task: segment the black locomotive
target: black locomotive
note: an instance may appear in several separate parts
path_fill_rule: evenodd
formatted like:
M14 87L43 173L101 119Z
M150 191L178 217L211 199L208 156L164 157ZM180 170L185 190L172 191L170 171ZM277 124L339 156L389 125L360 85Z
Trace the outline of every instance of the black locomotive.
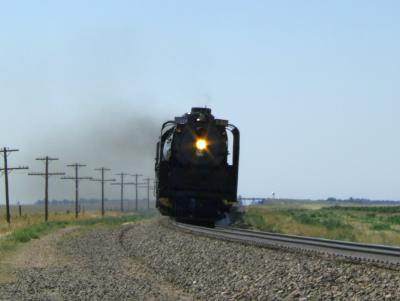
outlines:
M157 144L157 150L155 168L157 181L156 186L156 205L161 214L183 219L214 221L224 216L237 201L237 195L240 135L238 129L226 120L215 119L209 108L192 108L191 112L180 117L176 117L174 121L167 121L162 125L160 138ZM228 132L232 132L232 141L228 141ZM229 154L229 149L232 149L232 154Z

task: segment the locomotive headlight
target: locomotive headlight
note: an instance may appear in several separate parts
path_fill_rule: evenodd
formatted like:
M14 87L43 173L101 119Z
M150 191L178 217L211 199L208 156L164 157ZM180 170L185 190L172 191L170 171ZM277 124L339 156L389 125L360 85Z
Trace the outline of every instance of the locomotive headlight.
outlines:
M207 141L204 139L197 139L196 144L196 146L197 150L202 151L204 151L207 147Z

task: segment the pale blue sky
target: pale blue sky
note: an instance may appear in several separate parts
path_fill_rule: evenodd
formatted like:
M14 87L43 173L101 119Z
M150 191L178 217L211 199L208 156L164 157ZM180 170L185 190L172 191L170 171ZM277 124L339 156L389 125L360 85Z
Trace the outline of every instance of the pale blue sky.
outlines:
M269 196L273 190L281 197L316 198L337 197L365 197L377 199L400 199L400 144L398 136L400 128L400 3L395 1L0 1L0 97L2 121L0 139L1 146L19 147L22 151L9 158L13 164L28 163L33 171L42 167L33 158L47 154L61 157L53 168L64 169L63 165L78 160L88 163L87 174L92 174L92 168L107 164L116 171L137 171L153 175L153 140L143 138L137 127L157 128L162 120L189 111L191 106L206 105L212 108L216 116L228 119L242 130L242 145L239 193L248 196ZM42 197L41 180L16 174L12 178L12 199L35 200ZM52 197L56 198L73 197L72 184L54 180ZM88 184L81 196L97 196L97 185ZM122 143L130 137L130 129L119 138L120 128L127 129L127 124L133 128L135 142ZM118 189L109 187L110 196L118 196ZM0 201L5 192L0 184Z

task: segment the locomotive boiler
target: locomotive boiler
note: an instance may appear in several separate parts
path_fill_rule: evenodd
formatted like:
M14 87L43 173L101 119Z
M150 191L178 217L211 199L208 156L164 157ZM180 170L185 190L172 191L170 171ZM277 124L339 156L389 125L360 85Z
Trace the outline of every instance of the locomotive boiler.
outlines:
M182 219L214 221L224 216L237 201L237 196L240 136L239 131L234 125L229 124L227 120L217 119L212 115L210 108L192 108L191 112L164 123L161 128L161 132L157 146L155 167L156 177L156 206L162 214Z

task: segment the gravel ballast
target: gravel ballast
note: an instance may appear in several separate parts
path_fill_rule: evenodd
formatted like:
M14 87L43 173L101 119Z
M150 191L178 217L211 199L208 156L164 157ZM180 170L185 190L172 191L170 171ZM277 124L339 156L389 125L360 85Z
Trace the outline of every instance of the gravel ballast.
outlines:
M262 248L193 235L177 230L171 230L161 222L132 227L122 235L122 244L131 257L139 258L168 281L173 283L202 300L353 300L400 300L400 272L376 267L366 264L356 264L310 254L289 252L281 250Z
M23 252L31 257L32 264L25 264L25 267L19 267L16 272L15 280L10 283L0 283L0 300L172 300L194 300L190 296L161 279L152 271L138 261L128 257L118 241L123 227L96 229L82 235L67 237L61 240L57 237L53 240L47 238L42 241L35 241L35 246L27 253L27 249ZM40 260L40 265L36 264L37 256L45 248L52 263L50 266ZM53 248L53 255L48 251ZM57 259L52 258L54 255Z
M386 300L400 300L400 272L364 264L357 264L320 256L259 247L217 240L180 231L170 227L164 218L111 228L98 228L79 235L67 234L64 238L56 237L35 242L28 253L25 249L22 255L32 258L17 267L13 279L7 283L0 283L0 300L7 300ZM35 264L37 256L44 249L49 260L45 261L41 255L39 262Z

